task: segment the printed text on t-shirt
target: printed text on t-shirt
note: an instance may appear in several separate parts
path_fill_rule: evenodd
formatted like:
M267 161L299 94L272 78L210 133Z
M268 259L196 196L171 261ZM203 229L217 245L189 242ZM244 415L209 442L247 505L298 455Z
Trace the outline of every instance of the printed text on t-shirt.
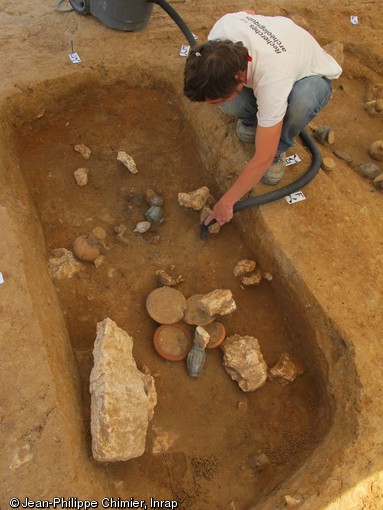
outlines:
M272 46L276 54L282 53L287 51L280 40L269 30L262 24L260 22L249 16L241 17L241 21L243 21L258 35L263 39L264 39L267 44Z

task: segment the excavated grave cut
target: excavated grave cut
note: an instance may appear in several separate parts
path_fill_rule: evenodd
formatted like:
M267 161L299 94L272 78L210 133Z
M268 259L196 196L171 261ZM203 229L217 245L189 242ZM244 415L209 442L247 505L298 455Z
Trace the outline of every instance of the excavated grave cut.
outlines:
M103 85L89 81L61 96L56 110L37 112L33 119L17 120L18 129L13 132L15 156L30 193L30 209L36 210L44 235L47 263L51 250L62 247L71 250L73 240L100 225L107 231L105 261L100 267L87 262L83 271L71 279L53 280L81 378L86 444L89 453L91 442L89 423L90 412L89 379L97 323L109 316L134 339L133 351L138 367L147 366L155 379L158 401L148 434L145 455L125 463L108 464L99 468L100 486L105 483L113 485L113 497L144 499L177 499L185 509L226 508L233 501L241 508L247 508L269 493L303 464L330 429L332 408L309 329L299 315L289 315L280 301L274 284L263 280L259 287L242 289L232 270L240 259L257 259L257 255L233 222L204 242L199 239L199 213L178 206L178 192L188 192L206 185L215 197L221 195L215 183L204 169L198 148L172 96L165 90L131 88L124 81ZM283 386L274 380L255 392L243 393L222 367L222 353L219 348L208 351L202 376L196 380L188 376L185 362L168 362L158 356L151 341L158 325L147 314L144 301L157 284L155 271L173 266L185 279L177 288L188 298L196 294L205 294L217 288L231 289L238 311L221 319L228 334L252 335L258 339L266 362L271 369L283 351L298 359L305 371L294 382ZM144 195L147 188L152 188L164 198L164 222L142 234L132 232L148 208ZM122 149L134 158L139 173L133 175L115 158ZM77 186L73 173L79 167L89 167L89 183L85 186ZM88 161L73 148L81 142L92 150ZM115 226L126 225L126 244L116 239ZM269 463L258 469L260 451L267 456Z

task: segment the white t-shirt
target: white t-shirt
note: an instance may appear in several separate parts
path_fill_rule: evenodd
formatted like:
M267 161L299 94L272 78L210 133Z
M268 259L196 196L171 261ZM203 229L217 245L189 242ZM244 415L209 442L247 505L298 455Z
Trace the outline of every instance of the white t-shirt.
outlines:
M270 127L282 120L286 112L288 97L295 82L305 77L315 75L324 76L330 79L337 79L343 71L335 59L325 52L311 35L288 18L279 16L275 17L248 14L243 12L225 14L213 27L208 36L208 40L222 39L237 42L241 41L247 49L252 60L248 63L247 82L245 86L252 88L257 100L258 112L257 117L258 125L265 127Z

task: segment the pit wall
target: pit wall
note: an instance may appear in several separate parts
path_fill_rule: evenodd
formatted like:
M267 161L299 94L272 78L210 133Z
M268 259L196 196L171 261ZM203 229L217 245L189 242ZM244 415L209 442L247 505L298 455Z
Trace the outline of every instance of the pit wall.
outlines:
M168 69L152 66L148 72L142 61L131 62L125 70L101 68L64 75L56 80L30 84L27 91L1 97L0 204L1 220L10 226L6 241L7 253L1 247L2 269L6 282L0 294L0 303L10 321L1 324L3 369L0 374L2 393L8 395L3 429L9 434L1 440L3 446L0 467L3 474L0 506L7 508L9 497L17 493L41 499L41 487L45 488L46 495L57 493L91 499L105 495L108 484L101 469L92 461L89 448L84 439L79 380L68 337L55 291L47 271L47 259L42 232L12 149L11 133L21 121L33 119L44 110L44 116L76 102L76 90L95 80L103 84L122 79L129 87L147 87L164 89L172 95L193 135L206 171L215 177L220 188L223 192L234 174L239 172L248 156L218 111L203 104L194 104L181 97L182 85L178 63ZM380 483L377 472L381 466L371 450L375 440L377 423L370 423L369 418L360 412L367 367L363 367L362 381L356 362L352 338L329 312L319 292L313 292L302 268L298 270L286 247L273 230L273 218L280 206L276 203L239 213L233 220L246 236L259 262L276 274L272 283L292 317L300 317L300 326L311 339L311 347L318 354L315 361L334 403L333 425L328 435L302 467L264 501L257 503L253 509L272 510L284 507L285 494L300 498L300 508L314 510L371 508L375 498L371 488ZM47 487L45 473L57 472L57 482L54 487ZM12 328L12 324L23 325L25 333L21 339Z

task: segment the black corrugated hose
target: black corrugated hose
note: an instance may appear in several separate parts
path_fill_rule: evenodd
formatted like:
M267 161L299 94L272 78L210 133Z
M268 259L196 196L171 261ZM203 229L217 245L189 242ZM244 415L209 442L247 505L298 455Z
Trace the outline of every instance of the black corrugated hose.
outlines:
M150 2L155 3L162 7L165 11L173 20L179 27L184 34L187 40L192 48L196 45L196 41L194 36L186 24L181 17L169 3L165 0L147 0Z
M322 161L321 153L305 128L303 129L299 136L310 151L312 155L312 161L310 166L306 172L303 175L293 182L281 188L261 195L238 201L233 205L233 212L237 212L252 207L268 203L277 200L297 191L311 181L319 171ZM200 226L200 239L206 240L208 236L208 227L217 221L213 220L206 226L203 221Z

